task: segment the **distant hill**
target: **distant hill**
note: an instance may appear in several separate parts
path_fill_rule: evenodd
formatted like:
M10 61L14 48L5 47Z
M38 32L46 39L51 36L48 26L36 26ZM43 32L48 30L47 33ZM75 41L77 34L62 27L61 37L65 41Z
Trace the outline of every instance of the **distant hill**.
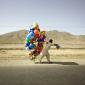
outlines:
M85 44L85 35L73 35L67 32L59 32L55 30L53 31L51 31L47 32L47 36L50 36L48 37L54 39L54 42L58 43L62 43L73 44Z
M80 36L73 35L69 33L65 32L59 32L55 30L51 31L47 31L46 36L47 36L47 40L48 39L52 38L53 39L55 43L63 43L76 44L85 44L85 35L78 35ZM21 31L17 31L5 34L1 35L0 36L0 44L21 44L25 42L25 38L27 34L27 31L25 30L19 30Z

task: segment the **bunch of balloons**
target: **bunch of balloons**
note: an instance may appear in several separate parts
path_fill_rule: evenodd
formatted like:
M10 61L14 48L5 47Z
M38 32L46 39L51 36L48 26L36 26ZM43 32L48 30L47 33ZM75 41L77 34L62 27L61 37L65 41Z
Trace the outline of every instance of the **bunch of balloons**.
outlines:
M29 32L26 37L26 48L27 50L31 50L35 48L37 46L33 43L39 38L40 34L40 30L38 24L35 24L31 26Z

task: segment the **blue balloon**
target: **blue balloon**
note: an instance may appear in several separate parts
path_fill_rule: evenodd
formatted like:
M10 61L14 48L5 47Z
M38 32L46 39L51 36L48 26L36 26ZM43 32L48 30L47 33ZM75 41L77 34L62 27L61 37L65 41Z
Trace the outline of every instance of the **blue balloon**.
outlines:
M30 32L34 32L34 28L30 28Z
M26 43L25 48L26 46L26 50L30 50L29 51L35 48L35 44L30 43Z
M35 45L31 43L30 42L29 49L31 49L35 48Z
M31 39L34 38L34 32L31 32L30 35L31 35Z
M26 40L31 38L32 37L28 34L26 37Z
M34 30L34 26L32 25L30 25L28 29L28 32L33 32ZM30 30L29 31L29 29L30 29Z
M25 47L29 47L30 43L31 42L27 42L25 46Z
M26 39L29 38L30 39L34 38L34 32L30 32L26 37Z

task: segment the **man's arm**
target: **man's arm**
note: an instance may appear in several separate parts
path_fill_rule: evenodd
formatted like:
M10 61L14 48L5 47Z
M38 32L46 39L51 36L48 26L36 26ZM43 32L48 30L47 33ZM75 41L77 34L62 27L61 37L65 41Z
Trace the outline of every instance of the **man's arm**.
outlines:
M54 44L52 45L56 46L57 49L60 49L60 45L58 44Z

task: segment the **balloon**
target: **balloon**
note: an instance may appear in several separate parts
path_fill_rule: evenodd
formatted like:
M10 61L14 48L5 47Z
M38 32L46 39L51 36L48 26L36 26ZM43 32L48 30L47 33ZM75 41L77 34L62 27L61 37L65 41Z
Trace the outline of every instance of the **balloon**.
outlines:
M26 41L29 42L30 42L30 39L34 38L34 32L30 32L26 37Z
M25 46L26 47L28 47L30 44L30 42L27 42Z
M39 38L39 31L38 30L34 30L35 37L38 38Z
M34 23L33 26L35 29L39 29L39 25L36 23Z
M30 38L26 38L26 42L30 43L28 42L30 42Z
M29 33L30 32L34 32L34 29L30 29Z
M35 48L36 47L35 44L33 44L29 42L30 43L26 43L25 48L26 46L26 50L31 50Z
M34 32L31 32L29 33L31 38L34 38Z
M35 48L35 45L31 43L30 42L29 49L31 49Z
M38 39L38 42L44 42L44 39Z
M46 37L44 35L40 35L39 39L38 37L38 42L44 42Z
M43 48L43 43L38 42L37 47L36 45L36 49L38 53L39 55L42 50Z
M31 24L30 31L31 32L35 31L34 30L33 24L32 26Z
M35 37L38 38L39 38L39 34L35 34Z
M35 35L40 33L39 32L39 31L35 29L34 32Z
M33 38L31 40L30 38L30 43L32 43L36 40Z
M26 37L26 39L29 38L31 38L31 35L29 33Z
M29 32L34 31L34 26L32 25L30 25L27 30Z

